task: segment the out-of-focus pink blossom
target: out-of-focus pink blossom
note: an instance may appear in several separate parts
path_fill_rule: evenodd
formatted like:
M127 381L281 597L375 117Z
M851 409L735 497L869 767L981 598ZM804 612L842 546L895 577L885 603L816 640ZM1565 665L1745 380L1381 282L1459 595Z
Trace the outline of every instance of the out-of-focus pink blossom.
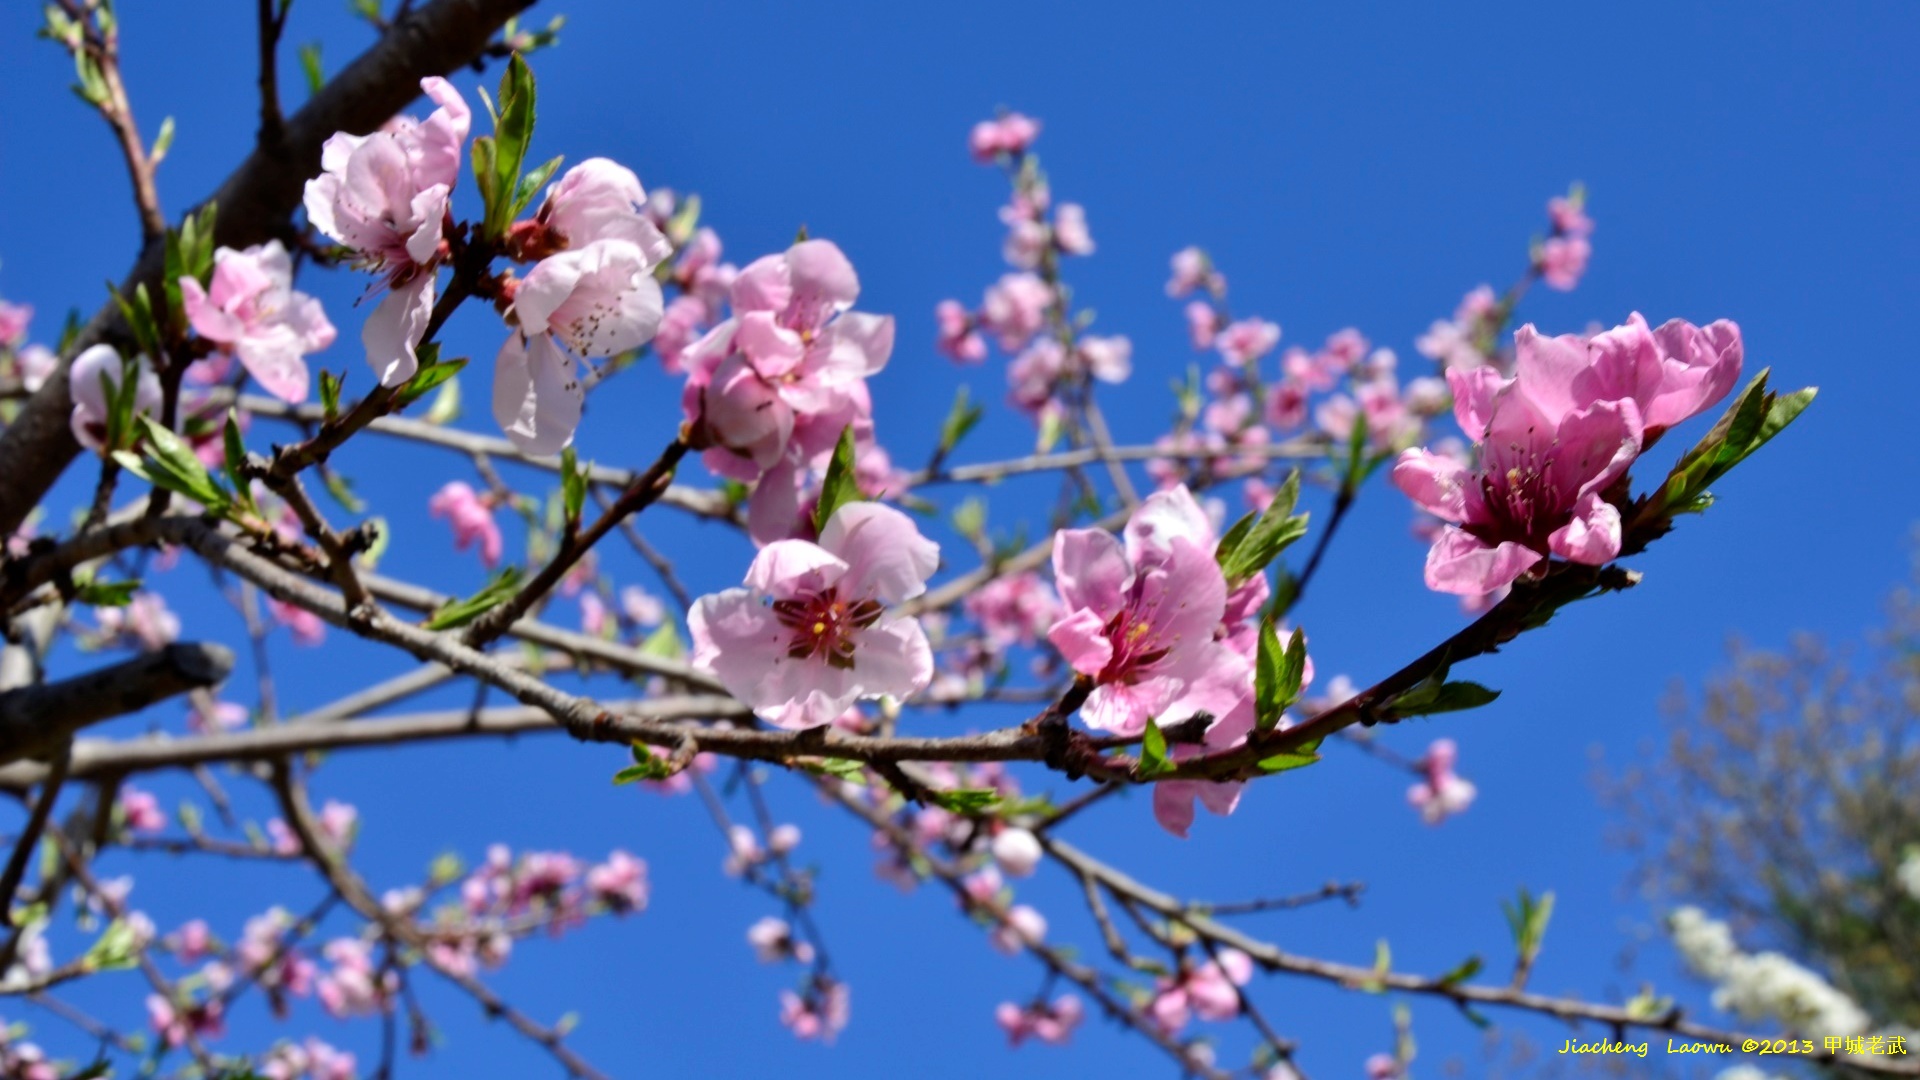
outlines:
M278 624L289 630L295 644L308 647L315 647L325 642L326 624L317 614L289 602L269 597L265 603L270 616Z
M178 639L181 629L180 619L170 610L162 594L137 591L124 607L105 607L96 609L96 617L103 635L130 643L146 651L157 651Z
M811 944L794 936L791 927L785 920L769 916L756 921L748 930L747 939L760 962L773 963L791 959L803 964L811 962L815 954Z
M165 939L164 943L172 950L179 961L186 964L194 963L211 952L213 945L213 939L209 926L204 920L194 919L184 924L176 931Z
M1018 1046L1029 1037L1048 1044L1059 1045L1068 1042L1073 1031L1084 1017L1084 1007L1077 995L1065 994L1051 1002L1035 1001L1024 1007L1005 1001L996 1008L995 1020L1007 1034L1011 1045Z
M147 996L146 1002L149 1024L162 1043L169 1048L185 1045L190 1037L200 1040L217 1039L225 1034L224 1008L221 999L213 998L193 1004L182 1010L167 998L158 993Z
M1060 604L1051 587L1036 573L1028 571L996 578L969 595L963 603L964 609L979 625L983 634L998 648L1035 644L1061 615Z
M447 520L453 531L456 550L477 549L485 566L490 569L498 564L503 550L502 536L492 511L491 499L483 497L464 481L451 481L428 500L429 515Z
M1452 321L1436 321L1425 335L1416 340L1416 348L1420 353L1447 368L1471 369L1486 366L1494 361L1480 349L1480 337L1490 329L1498 310L1498 301L1491 286L1480 285L1466 295L1456 310Z
M1570 291L1575 288L1585 271L1591 255L1591 242L1584 237L1552 237L1541 243L1537 265L1542 281L1551 288L1562 291Z
M981 121L974 126L969 135L969 150L975 160L984 163L991 163L1000 155L1018 156L1024 154L1039 135L1041 123L1037 120L1013 111L993 120Z
M621 589L619 596L622 611L626 618L644 630L662 625L667 614L661 601L639 585L628 585Z
M996 950L1008 955L1016 955L1026 946L1039 944L1044 940L1048 924L1044 916L1036 909L1028 905L1016 905L1004 914L997 925L989 934L989 943Z
M1203 290L1218 296L1226 292L1226 279L1213 266L1210 259L1202 249L1190 246L1175 253L1171 260L1171 276L1166 286L1167 295L1176 299L1197 290Z
M1240 1005L1237 987L1245 985L1251 978L1253 968L1252 959L1238 949L1220 949L1219 958L1188 968L1176 977L1163 977L1146 1011L1167 1033L1175 1033L1183 1029L1194 1015L1209 1021L1229 1021L1239 1014Z
M331 346L337 334L317 300L292 289L292 264L287 252L277 239L241 250L222 247L216 251L210 285L204 289L196 278L184 276L178 280L186 315L197 334L235 355L268 393L292 404L306 400L309 378L304 356Z
M1549 200L1548 210L1554 233L1574 237L1586 237L1591 235L1594 229L1594 222L1584 211L1584 200L1580 198L1556 197Z
M701 597L689 614L693 665L711 674L768 722L794 730L831 723L856 700L883 696L906 697L924 688L932 678L932 651L917 620L889 616L887 609L924 592L926 579L938 565L938 545L924 538L906 515L878 503L854 502L841 507L822 529L818 544L797 540L777 541L762 549L747 572L746 587Z
M58 367L58 356L45 346L34 344L20 349L15 358L22 387L29 393L36 393Z
M850 1010L850 994L846 984L820 976L814 979L805 996L786 989L780 993L780 1021L798 1038L806 1040L817 1039L830 1045L848 1023Z
M202 713L198 707L190 708L187 719L188 729L198 734L215 734L244 728L250 721L250 714L245 706L229 702L215 702L210 716Z
M586 872L585 881L587 891L613 911L623 913L644 910L650 895L646 863L624 851L614 850L605 862L592 867Z
M1442 738L1434 741L1418 764L1425 774L1421 781L1411 786L1408 792L1408 802L1418 810L1428 824L1437 824L1449 817L1463 812L1470 806L1477 794L1476 786L1453 772L1458 755L1457 745L1452 739Z
M162 403L162 391L158 380L143 357L136 358L129 371L118 352L110 345L101 344L89 347L77 356L70 367L69 381L74 407L70 422L75 439L89 449L105 454L112 394L128 377L136 379L133 401L133 413L158 416Z
M1214 343L1226 363L1237 367L1258 361L1276 347L1281 337L1281 328L1276 324L1256 317L1233 322L1220 332Z
M362 136L341 132L330 137L322 148L322 175L306 182L304 201L310 223L322 233L354 250L361 265L380 274L390 291L367 319L362 336L367 356L383 386L400 386L417 371L417 353L435 302L435 268L442 257L442 229L471 121L471 112L453 85L434 75L421 81L422 90L439 106L425 122L398 116L378 131Z
M1096 249L1087 225L1084 208L1078 203L1061 203L1055 208L1052 232L1055 246L1064 254L1078 256L1089 255Z
M1195 351L1203 351L1215 346L1220 328L1220 316L1212 305L1202 300L1193 300L1186 305L1184 312L1188 325L1190 340Z
M130 831L138 833L156 833L165 829L167 821L165 813L161 810L156 795L130 784L122 787L119 797L119 806L126 826Z
M369 944L357 938L339 938L328 942L323 949L323 954L334 966L321 975L316 982L316 993L326 1011L337 1019L383 1012L398 987L397 973L391 971L377 972Z
M957 300L942 300L936 307L936 320L938 331L936 346L941 353L958 362L966 364L978 364L986 359L987 349L985 341L976 330L971 313Z
M1000 868L1013 877L1026 877L1032 874L1041 860L1043 853L1040 843L1031 831L1023 828L1009 826L1000 830L991 840L990 849L994 859Z
M986 290L978 316L981 326L996 337L1001 349L1008 353L1019 352L1045 325L1047 311L1056 301L1054 289L1036 274L1022 272L1007 274Z
M28 332L34 309L29 305L15 304L0 300L0 348L17 348L23 343Z

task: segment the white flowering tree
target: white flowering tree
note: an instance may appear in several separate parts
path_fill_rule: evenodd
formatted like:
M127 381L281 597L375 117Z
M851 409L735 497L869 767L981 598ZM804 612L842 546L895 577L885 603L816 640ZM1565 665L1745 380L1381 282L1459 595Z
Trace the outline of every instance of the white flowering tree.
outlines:
M44 34L75 58L79 92L124 152L144 246L92 320L45 339L11 306L0 324L0 533L9 536L0 587L8 643L0 670L0 783L23 804L1 878L0 992L40 1002L76 1027L83 1053L60 1055L10 1033L4 1075L391 1076L401 1053L433 1042L415 982L445 981L580 1078L607 1075L487 979L524 938L645 909L649 868L627 851L597 861L497 847L380 894L354 865L355 810L313 794L360 749L552 731L607 759L614 779L704 799L723 832L728 867L780 909L747 932L760 957L796 972L777 1013L797 1037L829 1040L850 1021L850 993L810 914L822 897L766 798L769 785L818 793L871 832L884 875L949 891L995 949L1028 956L1048 974L1038 995L1012 995L996 1015L1011 1040L1062 1043L1093 1016L1131 1029L1186 1075L1292 1077L1297 1040L1261 1012L1259 978L1278 974L1560 1019L1602 1032L1654 1031L1737 1045L1749 1039L1658 1002L1552 998L1527 987L1550 908L1525 896L1514 912L1514 971L1421 973L1295 954L1244 930L1242 915L1352 895L1350 888L1202 903L1144 881L1074 842L1075 822L1130 810L1108 797L1147 786L1158 825L1205 844L1197 809L1230 815L1245 789L1317 764L1327 739L1352 740L1410 774L1412 806L1437 822L1472 803L1450 739L1407 761L1368 740L1368 728L1487 705L1498 665L1476 662L1568 606L1635 586L1628 560L1710 505L1709 486L1793 422L1814 392L1777 392L1747 363L1735 324L1629 321L1586 336L1544 336L1515 318L1531 287L1574 288L1591 249L1581 194L1557 200L1513 287L1476 290L1419 344L1429 366L1408 374L1354 331L1281 353L1277 325L1229 310L1226 277L1196 248L1175 254L1170 285L1211 368L1174 396L1164 428L1114 432L1097 398L1134 369L1126 337L1094 334L1069 285L1072 263L1095 250L1084 209L1055 199L1034 149L1039 123L1007 113L972 130L973 156L1007 176L1005 273L976 305L941 304L938 347L961 364L1004 355L1012 406L1033 418L1038 449L998 453L965 440L985 408L962 397L938 432L891 429L868 392L896 352L894 318L861 310L854 262L827 237L731 264L697 199L654 189L594 147L546 147L537 136L533 56L554 36L513 21L532 0L361 4L380 38L330 80L308 54L309 97L288 112L278 68L290 3L260 0L258 142L222 185L176 222L161 212L158 171L171 132L148 137L120 73L121 27L106 0L55 0ZM1428 586L1463 598L1470 623L1366 684L1317 677L1295 612L1355 500L1390 481L1421 513ZM122 848L306 865L326 898L303 912L265 895L245 925L156 927L107 863ZM379 572L397 520L359 502L332 463L381 439L439 451L447 477L428 507L477 566L469 593L451 597ZM235 656L283 628L303 647L362 638L415 665L294 711L278 702L263 664L234 680ZM614 416L588 407L636 380L683 405L648 459L587 465L573 447ZM757 553L722 579L686 584L649 523L680 514L750 538ZM166 598L207 579L243 615L247 640L199 641ZM296 1001L382 1027L379 1060L365 1063L299 1028ZM97 978L145 1004L144 1023L98 1020L59 1004L65 985ZM233 1045L224 1022L237 998L256 991L294 1022L269 1046ZM1012 884L1044 867L1080 885L1084 910L1041 913ZM329 312L295 285L317 273L362 281L366 309ZM168 815L141 782L155 771L189 771L206 797ZM483 691L472 710L398 712L410 698L456 681ZM448 356L441 336L452 320L492 328L493 356ZM1020 506L988 485L1036 473L1060 478L1059 498ZM951 715L1012 705L1025 719L960 735ZM459 379L491 386L489 423L460 421ZM1700 922L1718 972L1760 962ZM1254 1052L1226 1061L1204 1033L1243 1023ZM89 726L146 710L156 733L101 738ZM472 64L498 73L496 93L463 92L445 77ZM1367 1066L1381 1078L1406 1074L1413 1050L1408 1038ZM1801 1017L1746 1009L1761 1035L1793 1035ZM650 572L619 581L601 553L629 547ZM81 506L44 505L66 474L89 481ZM1848 1057L1867 1072L1919 1075L1902 1057ZM1691 446L1662 437L1690 417L1719 415ZM174 560L204 563L211 579L165 575ZM501 519L520 522L525 548L509 553ZM562 626L555 596L575 598L578 626Z

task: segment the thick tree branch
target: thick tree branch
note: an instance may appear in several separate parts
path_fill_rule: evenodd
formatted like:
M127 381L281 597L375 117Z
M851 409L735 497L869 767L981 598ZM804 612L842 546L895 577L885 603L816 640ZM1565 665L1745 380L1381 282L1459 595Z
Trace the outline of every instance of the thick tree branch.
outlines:
M176 643L152 653L67 679L0 693L0 763L56 751L73 733L86 726L137 711L166 698L219 683L233 670L234 654L218 644Z
M336 131L367 134L418 97L421 77L449 74L480 56L504 20L531 6L533 0L434 0L394 23L375 45L353 62L287 121L278 147L256 148L211 197L218 206L216 238L220 244L239 248L284 234L301 199L304 182L319 171L321 144ZM80 450L67 422L72 409L65 362L87 346L102 341L127 342L127 329L113 304L99 310L73 344L62 365L0 436L0 475L8 479L0 489L0 535L15 530ZM121 287L124 294L143 282L157 296L164 265L164 244L150 239Z

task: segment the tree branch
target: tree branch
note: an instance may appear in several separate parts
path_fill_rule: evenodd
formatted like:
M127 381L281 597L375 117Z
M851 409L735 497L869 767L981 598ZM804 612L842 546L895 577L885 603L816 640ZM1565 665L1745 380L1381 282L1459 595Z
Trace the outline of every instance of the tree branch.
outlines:
M234 654L223 645L198 643L176 643L143 656L60 681L0 693L0 763L51 752L82 727L142 710L151 704L188 691L218 684L233 670Z

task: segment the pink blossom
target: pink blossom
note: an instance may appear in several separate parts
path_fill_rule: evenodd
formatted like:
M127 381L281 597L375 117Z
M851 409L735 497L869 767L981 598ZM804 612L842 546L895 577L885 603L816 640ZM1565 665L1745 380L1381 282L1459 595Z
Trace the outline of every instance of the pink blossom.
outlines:
M167 819L160 807L156 795L129 784L120 789L119 805L126 827L135 833L154 833L162 831L166 827Z
M1054 403L1055 392L1066 365L1065 349L1054 338L1043 338L1034 342L1008 365L1009 399L1012 404L1031 415L1040 416Z
M1022 272L1008 274L986 290L979 314L981 326L996 337L1003 351L1013 353L1021 349L1044 327L1048 309L1056 302L1053 288L1035 274Z
M213 941L209 926L204 920L194 919L184 924L173 934L168 936L166 942L180 962L192 964L212 951Z
M773 963L791 959L803 964L811 963L815 954L812 944L794 937L791 927L785 920L769 916L759 920L748 929L747 939L762 963Z
M336 132L322 147L323 174L307 182L304 201L310 223L324 234L354 250L361 265L380 274L390 291L368 318L362 336L367 355L383 386L401 386L417 369L416 349L424 335L435 300L435 268L442 255L442 230L472 115L456 89L442 77L424 77L420 87L438 107L425 122L398 116L379 131L363 136Z
M1591 243L1584 236L1551 237L1541 244L1537 263L1541 278L1549 287L1562 291L1570 291L1576 287L1586 268L1591 255Z
M340 938L327 942L322 953L334 966L318 978L316 992L326 1011L336 1019L373 1014L385 1010L388 1000L398 987L397 974L391 971L376 972L369 944L357 938Z
M316 299L292 289L292 264L286 250L277 239L239 251L224 247L217 249L209 288L204 288L192 276L181 276L179 283L186 315L198 335L235 355L268 393L292 404L306 400L309 378L304 356L331 346L337 333Z
M1368 1080L1397 1080L1401 1075L1400 1065L1394 1056L1386 1053L1376 1053L1368 1057L1364 1065Z
M1177 977L1161 979L1155 996L1148 1006L1148 1013L1166 1032L1175 1033L1182 1029L1194 1015L1209 1021L1229 1021L1239 1014L1240 1005L1237 987L1245 985L1251 978L1253 967L1251 959L1243 952L1230 948L1220 950L1219 959L1188 968Z
M1090 727L1126 736L1140 733L1148 718L1159 716L1195 681L1239 659L1214 641L1213 631L1225 612L1227 588L1213 554L1213 527L1185 486L1150 495L1126 525L1124 544L1102 530L1061 530L1054 539L1053 561L1056 583L1068 613L1049 630L1048 637L1075 671L1096 683L1081 713Z
M972 316L958 300L942 300L936 307L936 320L938 328L936 347L944 355L960 363L975 364L984 361L987 353L986 343L975 330Z
M707 305L695 296L681 294L667 304L653 343L654 351L659 355L664 369L671 374L684 373L684 354L687 348L700 337L709 314Z
M1039 121L1016 112L1005 114L994 120L981 121L972 128L969 139L969 150L977 162L992 163L1000 153L1015 157L1025 153L1038 136L1041 126Z
M1008 955L1017 955L1025 946L1038 945L1044 940L1048 924L1044 916L1036 909L1028 905L1016 905L1005 913L989 935L989 943L994 949Z
M1393 472L1394 483L1422 509L1457 527L1441 531L1430 550L1426 573L1429 588L1464 595L1490 593L1515 581L1550 554L1574 562L1600 566L1618 555L1622 539L1620 510L1605 495L1643 449L1646 430L1676 423L1718 402L1737 380L1742 356L1738 327L1723 320L1702 330L1675 320L1654 333L1636 316L1623 326L1586 341L1571 336L1543 338L1527 325L1516 334L1516 376L1504 381L1492 369L1448 370L1458 422L1482 449L1477 473L1453 458L1418 448L1403 452Z
M797 730L830 723L856 700L886 696L903 698L924 688L932 678L932 652L917 620L888 616L887 608L921 594L938 561L938 545L920 536L912 521L899 511L870 501L842 505L822 530L818 544L797 540L777 541L762 549L747 572L746 587L701 597L689 614L693 665L716 676L728 690L774 725Z
M199 734L213 734L240 729L248 724L251 718L246 706L228 702L215 702L210 715L202 713L197 705L189 710L187 720L189 730Z
M990 863L982 866L962 879L962 891L968 902L975 906L986 906L993 903L1004 886L1004 879L996 865Z
M1281 328L1276 324L1256 317L1234 322L1221 331L1214 343L1226 363L1238 367L1253 363L1271 352L1281 338Z
M1226 282L1224 276L1214 269L1210 259L1202 249L1190 246L1175 253L1171 260L1171 276L1166 286L1167 296L1177 298L1197 290L1205 290L1217 296L1226 292Z
M801 841L801 831L797 826L790 823L781 823L769 830L767 844L769 852L776 856L783 856L793 851ZM840 722L836 717L836 723Z
M491 499L480 496L469 484L454 480L441 488L428 502L430 516L446 519L453 530L455 549L463 551L476 546L484 564L489 569L498 564L502 554L503 544L501 534L492 512Z
M1086 372L1096 379L1112 384L1122 383L1128 379L1131 373L1132 344L1125 336L1100 336L1088 335L1080 338L1076 345L1075 355Z
M592 867L586 872L585 883L588 892L611 910L622 913L644 910L650 897L646 863L623 851L616 850L610 854L606 862Z
M84 447L105 454L113 390L129 377L136 379L132 412L157 417L162 406L162 393L159 381L143 357L136 358L130 368L112 346L101 344L89 347L74 359L69 372L70 391L75 404L70 423L75 437Z
M326 624L317 614L289 602L270 597L265 601L269 614L275 622L289 630L295 644L308 647L315 647L325 642Z
M17 348L24 340L28 332L33 312L32 306L0 301L0 348Z
M146 651L158 651L179 638L181 623L160 594L142 591L134 594L127 605L121 608L109 607L95 609L101 632L111 638L121 639Z
M1034 645L1062 614L1059 602L1052 589L1038 574L1028 571L995 578L968 596L963 603L966 611L980 626L982 632L997 648L1004 649L1017 644Z
M1479 348L1479 338L1491 325L1498 309L1498 301L1491 286L1480 285L1466 295L1458 306L1451 322L1435 321L1426 335L1416 340L1416 347L1421 354L1440 363L1444 367L1470 369L1490 365L1493 361Z
M221 1000L216 998L191 1005L183 1012L161 994L150 994L145 1001L150 1025L165 1047L184 1046L190 1037L203 1040L219 1038L225 1034L224 1010Z
M1090 254L1096 249L1087 226L1084 208L1078 203L1062 203L1055 209L1053 225L1053 241L1060 251L1068 255L1081 256Z
M1584 200L1579 198L1555 197L1549 200L1548 211L1555 233L1573 237L1587 237L1594 231L1594 222L1584 211Z
M550 245L554 250L578 248L603 240L621 241L638 247L655 265L672 255L672 244L642 211L648 198L633 171L607 158L594 157L573 166L549 187L543 204L534 221L547 232Z
M1455 774L1453 770L1459 752L1453 739L1442 738L1434 741L1418 764L1426 776L1408 790L1408 800L1429 825L1437 824L1451 816L1465 811L1472 803L1477 793L1475 785Z
M859 293L859 279L842 251L828 240L808 240L795 245L784 254L761 258L741 272L732 290L733 317L717 326L685 353L689 377L681 399L684 414L710 446L702 458L712 471L745 482L759 481L749 513L750 532L761 544L792 534L802 471L828 456L846 426L865 426L870 441L871 402L864 380L884 368L893 347L894 319L849 310Z
M652 272L663 256L663 246L650 250L623 239L602 239L543 258L519 283L514 293L513 311L526 335L552 334L581 356L607 356L639 347L653 338L663 315L662 293Z
M1017 1046L1030 1037L1049 1044L1060 1045L1066 1043L1084 1016L1084 1007L1078 996L1067 994L1057 998L1051 1003L1036 1001L1024 1007L1005 1001L996 1008L995 1020L1007 1034L1011 1045Z
M1202 300L1193 300L1186 305L1184 312L1188 324L1190 340L1195 351L1203 351L1214 346L1220 327L1220 317L1212 305Z
M622 611L626 618L643 629L650 629L661 625L665 618L665 610L660 600L638 585L629 585L622 588L619 597Z
M1031 875L1043 857L1043 850L1038 840L1029 829L1009 826L1001 829L991 840L990 849L994 859L1000 868L1013 877L1026 877Z
M30 394L38 391L59 366L58 356L45 346L35 344L26 346L19 351L15 358L22 387Z
M850 1008L850 994L846 984L821 976L815 978L804 996L784 989L780 994L780 1020L798 1039L817 1039L830 1045L848 1023Z

